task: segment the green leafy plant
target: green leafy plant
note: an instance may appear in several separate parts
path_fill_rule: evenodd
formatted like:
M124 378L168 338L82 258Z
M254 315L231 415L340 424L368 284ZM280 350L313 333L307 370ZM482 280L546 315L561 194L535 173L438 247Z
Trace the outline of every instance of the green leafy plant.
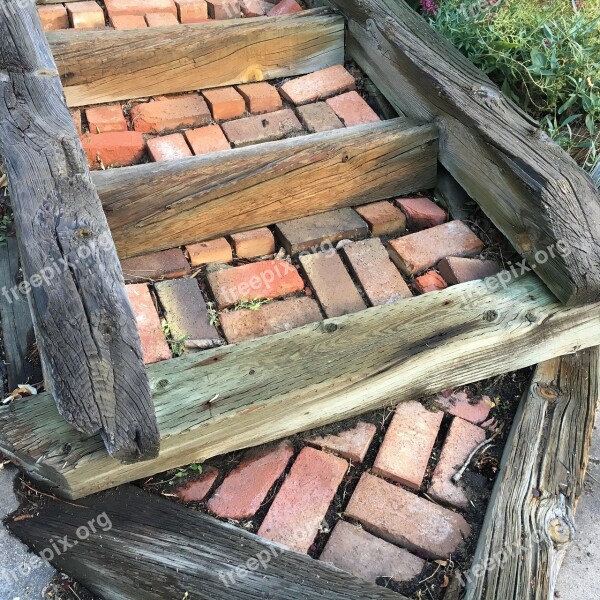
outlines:
M208 312L210 325L214 326L218 326L219 324L219 318L217 310L214 307L214 303L212 302L207 302L207 310Z
M272 301L269 299L253 299L249 300L240 300L235 304L234 310L242 310L244 309L256 311L259 310L262 305L270 303Z
M179 336L175 335L171 328L169 324L165 321L163 324L163 330L172 353L175 358L182 355L184 351L187 338L186 336Z
M0 220L0 244L6 243L6 236L8 229L9 223L10 225L12 218L8 215L3 215Z
M194 463L186 467L178 470L173 477L165 482L173 485L179 480L186 477L192 473L202 474L204 468L199 464Z

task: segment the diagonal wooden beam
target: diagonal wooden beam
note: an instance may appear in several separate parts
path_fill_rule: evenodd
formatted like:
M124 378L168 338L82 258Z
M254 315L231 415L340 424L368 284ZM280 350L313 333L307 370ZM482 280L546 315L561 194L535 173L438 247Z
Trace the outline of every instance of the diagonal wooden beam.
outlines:
M109 451L117 458L126 462L155 457L158 451L159 435L134 317L126 294L120 265L101 204L91 179L86 159L64 98L58 75L34 3L1 2L0 10L0 152L8 178L25 279L23 290L30 295L33 319L46 380L61 413L75 427L88 435L100 432ZM3 295L2 302L9 302L20 294L18 289L10 288Z

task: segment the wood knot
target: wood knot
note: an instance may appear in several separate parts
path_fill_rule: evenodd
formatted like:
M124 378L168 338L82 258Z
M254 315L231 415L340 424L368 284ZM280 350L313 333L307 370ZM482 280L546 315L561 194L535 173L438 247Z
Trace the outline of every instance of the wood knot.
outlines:
M561 519L555 518L550 523L548 528L548 532L551 538L555 544L565 544L571 541L571 530L569 526L566 522Z
M539 386L538 392L540 396L546 399L553 400L558 398L560 394L560 390L554 386Z
M326 333L333 333L338 330L338 326L337 324L332 322L328 322L323 325L323 331Z
M484 312L483 316L483 320L487 322L494 322L498 317L498 312L494 310L489 310Z
M94 235L92 230L88 228L84 227L81 227L83 228L79 228L76 232L76 235L81 238L84 239L92 237Z
M157 382L156 387L159 389L163 389L168 386L169 382L167 379L161 379Z
M524 254L530 253L533 247L533 242L529 234L525 233L521 233L516 236L516 240L517 250L521 253L526 253Z

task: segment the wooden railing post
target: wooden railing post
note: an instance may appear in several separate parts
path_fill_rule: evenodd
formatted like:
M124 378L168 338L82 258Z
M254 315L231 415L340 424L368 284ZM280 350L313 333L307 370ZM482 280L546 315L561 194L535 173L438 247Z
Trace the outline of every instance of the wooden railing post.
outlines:
M28 293L47 386L52 393L62 415L80 431L91 434L100 432L110 453L123 462L153 458L158 454L159 434L134 316L125 291L122 271L102 207L89 173L88 165L66 103L54 60L45 38L34 2L25 0L1 0L0 8L0 153L8 179L25 280L16 290L7 290L1 301L10 302L11 295Z

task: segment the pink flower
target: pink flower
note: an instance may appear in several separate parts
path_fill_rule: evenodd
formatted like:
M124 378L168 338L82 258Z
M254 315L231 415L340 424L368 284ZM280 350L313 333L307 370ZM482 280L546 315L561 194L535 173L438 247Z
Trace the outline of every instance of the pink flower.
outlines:
M421 8L424 14L432 17L436 15L439 9L439 5L437 4L435 0L420 0Z

